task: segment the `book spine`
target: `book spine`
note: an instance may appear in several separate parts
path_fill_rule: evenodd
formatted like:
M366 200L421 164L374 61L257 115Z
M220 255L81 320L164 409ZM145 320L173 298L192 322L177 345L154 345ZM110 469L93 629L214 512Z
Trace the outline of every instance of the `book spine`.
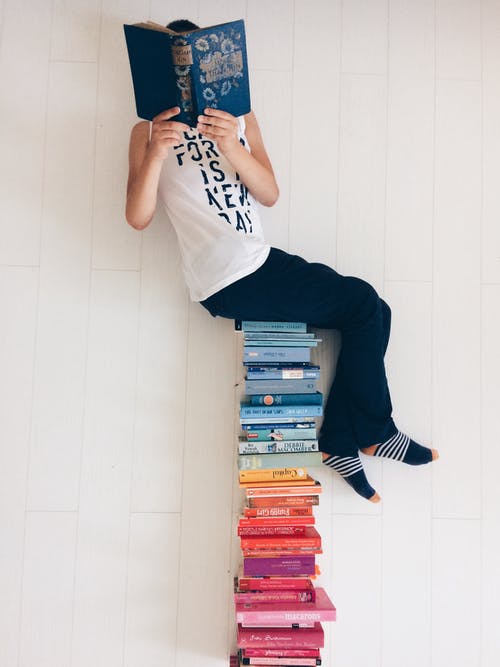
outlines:
M313 440L301 439L303 440L275 441L264 441L260 442L250 441L241 441L239 444L239 455L262 454L270 454L274 453L278 454L312 452L319 452L319 445L317 440Z
M314 479L311 476L307 475L306 476L292 480L284 480L278 479L270 481L256 481L240 482L240 487L247 489L264 489L274 488L279 489L285 493L283 494L289 494L289 491L293 489L293 491L299 493L299 489L306 491L305 487L314 487L316 484Z
M246 369L247 373L246 380L290 380L319 379L320 375L320 368L311 364L303 364L295 367L282 365L278 366L255 366L248 363Z
M251 517L242 516L239 520L239 527L280 526L300 526L305 529L305 525L313 525L315 522L315 518L311 513L307 516L285 516L279 515L277 516Z
M255 624L256 626L271 623L286 623L295 624L302 623L331 622L335 621L335 613L331 610L323 610L302 612L300 611L275 611L270 609L270 611L241 609L244 605L237 605L236 618L237 622L242 623Z
M284 340L275 340L267 339L263 340L257 339L246 340L244 344L245 347L251 346L256 347L280 347L284 348L303 347L317 347L318 343L322 339L304 339L294 340L290 339Z
M314 649L323 648L324 644L324 634L321 625L316 624L314 628L309 629L275 628L277 629L264 628L260 629L256 628L249 629L238 626L237 644L238 648L267 648Z
M275 487L271 486L261 487L250 487L246 489L246 493L247 497L262 496L262 497L283 496L289 496L293 495L302 496L317 495L320 491L321 487L318 485L313 485L309 487L299 486L296 488L290 486L282 487Z
M304 575L311 575L315 574L315 555L306 555L308 556L278 557L264 557L260 558L244 557L243 562L243 571L245 575L281 575L285 574Z
M271 422L276 417L318 417L323 415L322 405L300 405L278 406L255 406L243 404L240 407L240 417L245 418L260 418L264 417L269 418Z
M307 395L316 393L317 380L313 379L292 379L288 380L278 379L246 379L245 384L245 393L250 396L268 394L293 395L298 393Z
M300 332L248 332L244 332L244 340L291 340L312 339L316 338L314 333Z
M282 362L310 362L310 348L296 347L297 348L287 347L267 347L245 346L243 352L243 358L244 362L248 362L273 363L277 361Z
M244 518L255 521L259 519L267 521L274 519L300 519L302 520L311 519L315 520L312 512L312 507L291 507L286 506L282 507L257 507L255 508L245 507L243 511L244 513ZM240 525L247 525L241 523L243 519L240 519Z
M316 428L315 422L311 419L306 419L304 420L293 420L285 425L282 423L268 423L254 423L250 420L249 424L242 425L242 430L245 432L247 439L251 439L255 437L254 435L250 435L250 432L257 432L268 431L270 435L269 439L273 439L272 432L279 430L280 434L284 429L290 431L293 429L297 429L295 434L288 439L294 439L299 436L302 437L302 431L298 434L298 430L312 429Z
M305 667L321 665L321 660L314 658L298 658L288 657L277 659L278 658L260 657L242 657L242 665L263 665L274 667L278 667L281 665L288 667Z
M255 406L262 405L268 406L275 405L281 405L285 406L294 405L322 405L323 399L323 394L319 392L302 394L301 393L287 394L260 394L251 396L250 403Z
M194 107L193 85L191 73L192 63L193 65L192 47L184 36L172 39L171 50L177 91L178 105L183 113L187 123L194 126L197 111Z
M300 590L284 590L264 592L257 591L239 592L234 593L234 600L236 604L250 604L255 603L259 604L276 603L303 603L315 601L315 589L306 591Z
M240 591L272 591L287 590L308 591L313 590L313 583L309 578L293 577L295 578L268 577L260 577L256 578L246 577L239 577L238 587Z
M249 509L266 508L295 508L310 507L319 505L319 495L309 495L307 496L279 496L247 497L247 502Z
M235 326L236 330L240 330L244 332L294 332L307 333L307 324L298 322L256 321L247 321L235 320Z
M305 525L289 526L284 525L282 526L268 526L259 525L255 526L238 526L237 532L238 536L242 537L275 536L288 537L301 535L305 535Z
M278 658L283 657L316 658L320 658L320 651L317 649L305 649L301 650L299 649L294 650L288 649L242 649L242 657L276 657Z
M306 466L321 466L322 460L322 454L318 451L316 452L280 453L275 454L249 455L238 455L238 467L240 471L255 471L274 468L284 468L289 467L298 468L302 468Z
M276 547L271 549L242 549L242 556L256 559L263 558L291 557L296 556L298 557L306 555L316 555L324 553L320 547L292 548L280 548Z
M240 483L261 482L273 482L278 480L285 481L291 481L303 479L307 474L307 470L304 468L273 468L269 469L255 469L239 470L239 479Z

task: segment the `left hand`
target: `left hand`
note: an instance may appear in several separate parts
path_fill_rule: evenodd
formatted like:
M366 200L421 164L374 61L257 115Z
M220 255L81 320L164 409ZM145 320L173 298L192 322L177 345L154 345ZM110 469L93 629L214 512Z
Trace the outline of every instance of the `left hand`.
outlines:
M223 154L229 152L235 147L239 146L238 127L238 121L236 117L222 110L210 108L204 110L205 115L198 116L197 130L207 137L215 141Z

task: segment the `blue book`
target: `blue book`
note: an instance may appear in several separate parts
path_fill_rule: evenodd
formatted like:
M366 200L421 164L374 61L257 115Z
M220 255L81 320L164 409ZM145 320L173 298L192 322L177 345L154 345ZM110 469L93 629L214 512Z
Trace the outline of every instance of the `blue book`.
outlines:
M245 364L247 372L246 379L251 380L259 379L260 380L279 380L318 379L320 376L320 367L315 365L305 364L293 367L289 365L255 366L251 364Z
M306 347L263 347L245 346L243 350L243 356L244 362L260 363L291 362L309 362L311 350Z
M283 380L279 379L259 380L246 380L245 385L245 392L248 396L267 394L313 394L316 390L317 380L301 379Z
M289 322L267 321L247 321L235 320L235 329L240 330L245 332L249 331L256 332L258 331L263 332L294 332L307 333L307 324L302 322Z
M271 420L276 417L292 417L296 418L311 417L319 417L323 414L321 405L307 405L271 406L254 406L242 403L240 406L240 417L245 419L252 418L268 418Z
M283 429L283 422L277 423L270 423L269 421L266 423L251 423L242 425L242 429L247 432L247 438L252 438L253 437L250 432L265 431L273 431L277 429ZM298 420L294 423L289 423L286 425L286 429L297 429L297 432L303 430L316 428L315 422L309 419ZM299 437L298 434L292 438ZM304 437L301 433L300 438Z
M300 340L315 339L315 333L287 332L250 332L246 331L244 334L244 340Z
M292 441L296 442L311 441L316 441L317 437L316 427L313 423L310 428L289 428L288 426L279 428L268 428L268 425L259 425L251 430L246 430L246 442L259 442L263 441L268 443Z
M243 115L251 111L244 20L230 22L184 32L179 34L159 24L151 22L123 25L130 64L138 117L151 120L162 111L179 105L181 112L174 119L196 128L197 118L207 106L224 110L235 116Z
M289 339L273 340L269 339L261 340L255 339L257 340L245 340L244 347L252 346L257 347L265 347L263 346L272 347L316 347L318 343L322 339L305 339L293 340Z
M250 398L251 405L263 405L267 406L276 405L281 405L285 406L292 405L322 405L323 401L323 395L320 391L315 393L297 394L264 394L252 395Z

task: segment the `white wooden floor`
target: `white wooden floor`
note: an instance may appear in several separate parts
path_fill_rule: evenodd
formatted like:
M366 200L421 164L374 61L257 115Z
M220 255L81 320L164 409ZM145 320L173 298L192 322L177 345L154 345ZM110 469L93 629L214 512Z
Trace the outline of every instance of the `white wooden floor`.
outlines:
M392 462L367 461L368 475L384 499L378 507L363 501L325 470L317 473L326 486L318 516L325 543L322 579L338 606L339 620L328 637L324 664L333 667L497 667L500 650L500 537L499 533L500 405L500 0L0 0L1 179L0 225L0 667L222 667L235 640L229 589L239 559L232 525L242 499L235 484L234 461L239 348L231 322L213 318L187 299L174 234L160 211L144 234L128 228L123 217L129 130L136 119L122 25L150 18L163 23L183 15L204 25L242 17L246 18L254 105L282 189L279 204L262 214L271 243L371 281L393 307L393 331L387 362L397 423L417 438L440 449L441 459L432 469L406 469ZM328 335L319 356L328 380L335 350L335 338Z

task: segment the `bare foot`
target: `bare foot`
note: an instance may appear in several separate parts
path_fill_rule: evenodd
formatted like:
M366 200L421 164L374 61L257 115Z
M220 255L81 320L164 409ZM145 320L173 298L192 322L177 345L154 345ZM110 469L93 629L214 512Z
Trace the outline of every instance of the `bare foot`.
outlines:
M439 458L439 454L437 450L435 449L431 449L432 453L432 461L434 461L438 459Z
M370 499L369 497L369 501L373 503L377 503L380 502L381 498L377 492L375 492L375 493Z
M360 451L367 455L368 455L372 456L374 453L378 445L374 445L366 448L362 448Z

